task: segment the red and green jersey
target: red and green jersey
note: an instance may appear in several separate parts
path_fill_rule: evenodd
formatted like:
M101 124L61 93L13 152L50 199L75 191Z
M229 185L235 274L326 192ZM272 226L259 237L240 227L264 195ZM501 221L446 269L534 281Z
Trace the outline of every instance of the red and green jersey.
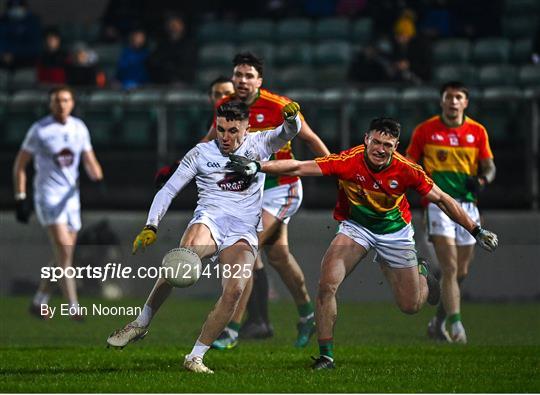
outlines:
M490 147L486 130L482 125L467 117L459 127L450 127L445 125L440 116L434 116L421 124L414 130L410 144L407 150L407 155L417 163L423 158L423 165L426 171L440 188L455 199L474 202L476 197L466 188L466 181L468 177L477 175L479 159L494 158Z
M250 126L250 132L256 132L274 129L281 125L283 122L282 108L287 104L291 102L289 98L272 93L264 89L259 89L258 98L249 106L250 112L249 120ZM295 176L278 176L266 175L266 179L264 189L268 189L280 185L289 184L298 181L299 177ZM271 156L270 160L279 159L294 159L291 142L288 142L281 150ZM216 107L235 98L232 94L218 102ZM214 118L214 128L215 126L215 116Z
M352 220L373 232L379 234L393 233L401 229L411 222L411 214L405 193L410 187L423 196L430 192L434 183L419 166L395 152L388 167L376 172L370 169L365 161L364 152L365 146L361 145L339 153L316 159L318 165L324 175L336 175L339 179L338 199L334 212L334 218L339 221Z

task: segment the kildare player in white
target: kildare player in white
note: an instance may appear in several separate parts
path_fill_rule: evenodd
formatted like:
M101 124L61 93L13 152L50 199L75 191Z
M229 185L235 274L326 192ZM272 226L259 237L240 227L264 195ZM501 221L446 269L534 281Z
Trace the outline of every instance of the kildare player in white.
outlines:
M102 169L94 154L90 140L89 132L83 121L71 115L74 105L74 93L67 85L52 89L50 93L50 115L41 119L32 125L28 132L14 163L13 174L16 205L16 217L19 222L28 223L31 212L31 206L26 191L26 168L31 159L34 159L35 176L33 184L34 192L34 203L38 219L41 225L46 227L58 267L65 268L72 266L73 254L78 232L81 227L79 189L78 187L79 165L81 158L88 176L94 181L101 181L103 177ZM48 309L41 310L41 305L47 305L51 293L49 280L43 279L30 307L31 313L45 319L50 317ZM60 285L63 295L74 308L78 305L78 301L75 278L61 278ZM77 320L83 319L77 314L72 314L71 318Z
M200 334L190 354L185 356L184 366L187 370L203 373L214 373L203 364L203 356L231 319L251 275L258 247L257 230L261 213L264 175L246 176L233 172L226 167L231 152L255 160L268 158L294 137L300 129L299 104L292 102L283 108L284 123L276 129L262 133L249 133L249 109L244 103L231 101L220 106L216 112L217 139L197 145L187 153L172 176L154 198L145 227L134 241L133 253L155 242L159 223L173 199L185 185L195 178L199 195L197 206L192 219L180 240L180 246L193 251L201 258L215 256L221 265L239 266L243 275L222 277L222 293L214 308L209 314ZM114 332L106 341L110 346L122 347L145 336L152 318L173 289L164 279L158 279L138 318L121 329Z

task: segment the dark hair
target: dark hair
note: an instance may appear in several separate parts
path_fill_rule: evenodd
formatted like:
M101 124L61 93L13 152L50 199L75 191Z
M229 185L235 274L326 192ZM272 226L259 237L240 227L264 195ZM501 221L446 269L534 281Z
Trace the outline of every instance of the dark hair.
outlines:
M369 128L368 134L373 131L377 131L383 134L387 134L399 139L401 130L401 124L396 120L391 118L383 117L373 119L370 123Z
M211 94L213 86L217 84L228 83L233 83L231 79L231 78L220 75L211 82L208 87L208 93Z
M249 108L244 102L238 101L229 101L219 106L216 111L216 117L224 117L228 121L238 120L239 121L245 120L249 118Z
M66 91L70 93L73 99L75 99L75 91L70 86L66 85L60 85L52 88L48 91L48 96L50 97L55 94L62 91Z
M234 67L245 64L253 67L258 71L259 77L263 77L263 63L262 59L250 52L242 52L244 53L239 53L234 57L233 62Z
M450 81L443 84L440 89L440 96L442 97L447 89L451 88L462 92L465 94L466 98L469 98L469 91L465 84L459 81Z

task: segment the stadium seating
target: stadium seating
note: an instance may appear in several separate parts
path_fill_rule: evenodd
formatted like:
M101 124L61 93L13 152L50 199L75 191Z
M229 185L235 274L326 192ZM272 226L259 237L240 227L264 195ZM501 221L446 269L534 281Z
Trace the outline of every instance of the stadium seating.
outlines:
M229 43L235 40L236 30L236 25L229 21L209 21L199 25L197 31L197 40L200 44L215 43L220 42Z
M302 66L290 66L275 70L274 75L274 83L276 87L283 89L294 87L297 88L308 88L313 86L314 80L314 73L312 68L306 64Z
M493 65L486 65L481 67L478 71L478 84L482 86L505 85L515 85L517 78L517 72L515 67L511 65L499 64Z
M115 66L117 65L122 48L120 44L100 44L93 47L98 56L98 63L102 66Z
M475 64L480 65L492 63L504 63L508 62L510 55L510 51L511 45L509 40L505 38L487 38L477 40L472 49L472 60Z
M434 72L433 81L438 84L446 82L450 80L458 80L470 85L471 84L475 84L477 75L475 67L471 65L466 64L462 65L455 65L439 66L435 68Z
M512 87L493 87L484 89L483 98L479 105L478 118L486 128L491 142L496 146L512 140L518 134L517 121L517 112L519 108L519 102L522 97L522 92L518 88Z
M310 44L306 43L295 43L291 44L286 44L277 46L274 59L276 65L281 66L308 65L311 65L313 61L313 48Z
M229 66L211 67L200 67L196 76L196 84L199 89L204 89L204 90L208 89L210 83L214 80L219 76L231 76L231 72L232 68L230 64Z
M23 88L34 88L37 82L36 68L25 68L21 69L15 71L12 75L11 80L11 85L20 89Z
M365 18L361 18L352 22L351 40L353 45L364 44L369 42L372 38L372 27L373 23L371 19Z
M239 42L260 41L270 41L274 39L275 33L275 25L273 21L268 19L252 19L241 22L238 27L237 34L237 39Z
M504 17L502 23L504 36L512 39L523 38L528 38L533 37L539 27L540 16L534 14L528 15L515 17L511 16Z
M319 41L332 40L348 40L350 36L350 23L349 19L336 17L334 18L324 18L319 20L315 25L314 38Z
M530 62L531 58L533 44L532 39L528 38L520 39L514 41L512 45L510 59L512 63L517 64L521 64Z
M289 19L284 19L277 22L276 33L276 39L278 43L286 37L287 42L298 41L307 41L312 39L313 33L313 25L310 19L304 18L287 18Z
M471 49L471 45L469 41L465 39L448 39L435 42L433 50L433 62L438 65L457 64L463 64L469 61Z
M533 86L540 87L540 65L534 65L524 65L520 68L519 73L519 84L524 87L529 87Z
M199 50L198 55L199 66L203 67L214 66L226 66L231 67L231 62L236 52L235 46L232 44L221 43L219 44L213 43L211 44L202 45Z
M413 130L419 123L424 121L435 114L439 113L439 107L440 95L437 88L424 86L410 87L404 89L401 93L397 111L399 120L402 126L401 141L401 146L406 146L410 140Z
M271 42L265 41L249 41L242 44L237 48L238 52L243 52L248 51L253 53L257 56L263 59L263 61L266 67L264 68L270 68L274 62L275 50L275 46ZM232 56L229 60L229 66L232 67Z
M329 41L321 43L316 45L314 51L314 63L318 65L344 65L348 66L350 62L351 58L351 48L350 44L346 41L337 41Z

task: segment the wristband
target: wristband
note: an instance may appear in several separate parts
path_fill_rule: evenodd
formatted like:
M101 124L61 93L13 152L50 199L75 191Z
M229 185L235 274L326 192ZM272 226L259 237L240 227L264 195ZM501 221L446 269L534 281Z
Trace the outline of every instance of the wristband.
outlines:
M157 227L156 227L153 225L146 225L143 229L151 230L152 231L157 234Z
M481 232L482 228L480 226L476 226L476 227L472 229L470 233L471 233L472 236L476 238L477 235Z
M15 193L14 197L16 201L25 200L26 198L27 197L25 192L17 192L19 193Z
M261 170L261 164L257 161L254 162L256 166L257 172L260 172Z

